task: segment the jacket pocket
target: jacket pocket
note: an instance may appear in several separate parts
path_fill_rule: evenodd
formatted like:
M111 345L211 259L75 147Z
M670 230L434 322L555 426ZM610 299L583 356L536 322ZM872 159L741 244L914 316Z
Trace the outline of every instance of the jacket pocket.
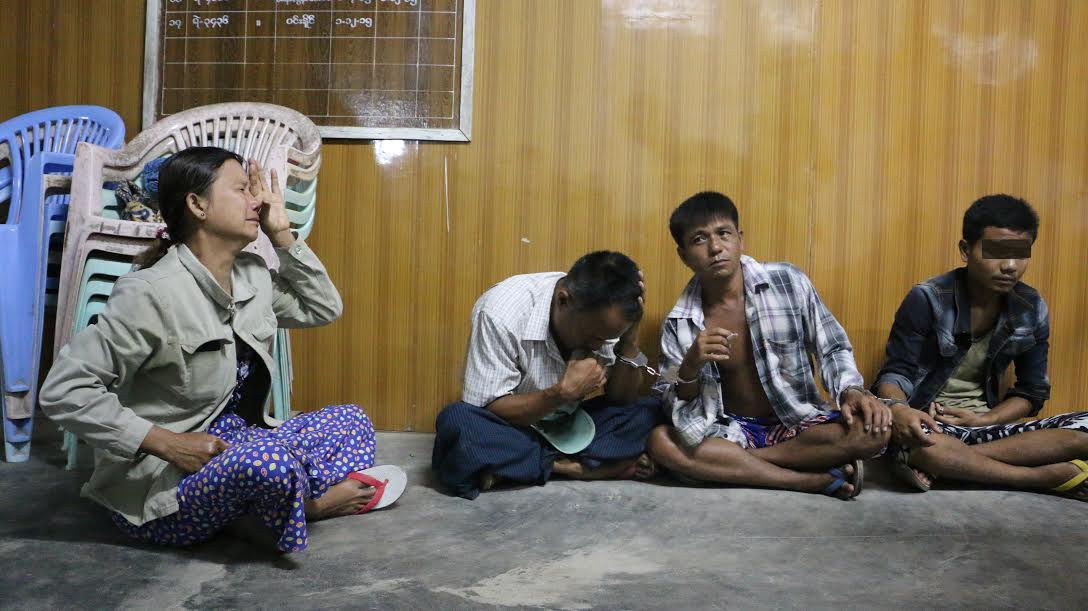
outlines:
M232 385L236 371L236 365L228 356L227 346L232 340L221 335L196 335L189 337L179 338L183 367L183 393L186 398L195 403L204 403L222 398Z

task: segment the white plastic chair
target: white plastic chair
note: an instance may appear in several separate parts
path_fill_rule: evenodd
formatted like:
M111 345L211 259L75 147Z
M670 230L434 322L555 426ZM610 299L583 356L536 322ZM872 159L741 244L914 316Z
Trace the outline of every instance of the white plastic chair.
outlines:
M215 146L234 151L246 159L256 159L266 171L276 169L281 188L290 183L309 184L316 179L320 164L320 134L312 121L297 111L277 105L258 103L230 103L198 107L164 118L139 134L122 149L113 150L82 143L77 149L72 178L71 195L57 297L57 316L54 355L71 339L79 306L78 297L89 253L96 249L133 256L152 242L161 224L117 219L103 213L103 189L127 180L135 180L149 161L195 146ZM245 249L260 254L274 270L279 265L272 245L263 233ZM290 413L289 396L273 407L277 417ZM286 376L289 390L290 364L288 360L279 372L271 372L275 385L278 377Z

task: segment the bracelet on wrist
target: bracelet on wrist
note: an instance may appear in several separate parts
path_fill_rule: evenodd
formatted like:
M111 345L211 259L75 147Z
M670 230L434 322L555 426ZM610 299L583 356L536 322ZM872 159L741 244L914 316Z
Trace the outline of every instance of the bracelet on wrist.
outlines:
M690 384L698 382L702 377L702 371L699 371L693 378L689 379L685 379L680 376L677 370L676 380L677 384Z

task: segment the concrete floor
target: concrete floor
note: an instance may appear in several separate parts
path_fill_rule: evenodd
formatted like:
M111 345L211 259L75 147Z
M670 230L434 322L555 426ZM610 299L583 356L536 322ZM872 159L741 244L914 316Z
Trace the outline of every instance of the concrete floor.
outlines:
M876 462L868 465L867 489L857 501L845 502L820 496L767 490L695 488L630 482L591 483L556 481L546 486L486 493L474 502L449 497L434 489L428 471L432 436L423 434L379 434L379 463L398 463L409 472L411 487L391 510L312 525L308 552L273 558L227 536L187 551L155 548L129 543L115 530L103 510L76 495L88 472L65 472L55 433L44 421L29 464L0 464L0 609L124 608L131 609L197 608L554 609L868 608L943 607L1063 609L1087 607L1088 505L1074 501L1024 492L936 489L923 495L903 491Z

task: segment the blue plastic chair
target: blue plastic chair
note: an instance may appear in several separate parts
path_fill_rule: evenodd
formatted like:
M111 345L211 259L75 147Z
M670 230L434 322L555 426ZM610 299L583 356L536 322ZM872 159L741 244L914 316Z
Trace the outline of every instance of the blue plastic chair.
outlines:
M77 143L86 142L117 149L124 141L124 124L114 111L94 106L66 106L35 111L0 123L0 156L6 160L4 176L0 177L10 201L5 221L0 227L0 258L6 269L0 289L0 390L3 394L5 460L19 462L28 460L38 378L47 284L50 236L67 216L68 194L53 189L67 184L47 177L70 175Z
M12 189L11 176L11 170L9 166L0 167L0 203L7 201L10 199Z
M43 260L48 261L49 232L56 226L46 221L68 203L56 194L46 197L43 191L47 175L71 172L71 155L48 153L41 153L24 164L30 177L23 184L22 198L37 204L13 212L23 218L0 226L0 259L13 274L5 280L6 288L0 295L0 378L3 382L5 457L7 461L17 462L28 458L41 350L41 330L44 324L44 302L46 283ZM9 215L10 221L17 218Z

